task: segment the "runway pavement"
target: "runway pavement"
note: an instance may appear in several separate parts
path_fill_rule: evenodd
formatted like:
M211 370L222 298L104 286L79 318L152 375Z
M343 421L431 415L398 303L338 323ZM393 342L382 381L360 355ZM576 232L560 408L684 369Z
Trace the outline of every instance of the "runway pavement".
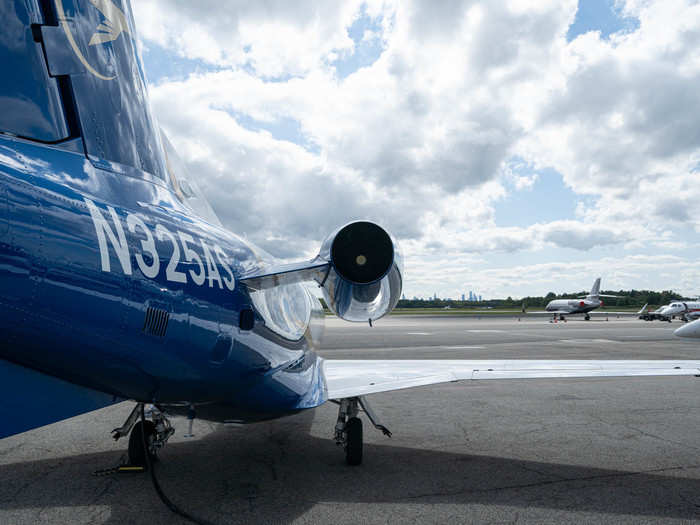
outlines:
M686 523L700 518L700 379L682 377L491 381L453 383L371 396L375 410L395 435L389 439L365 425L365 455L362 467L346 467L342 451L331 441L337 408L331 405L276 421L232 429L196 420L194 438L184 438L186 421L173 417L177 432L162 453L157 472L165 493L181 507L214 523L557 523L566 522L645 523ZM541 359L700 359L700 341L676 339L671 333L679 324L611 319L550 324L546 318L497 318L397 316L376 322L373 328L328 319L322 354L327 359L447 359L516 358ZM126 449L126 442L113 443L108 432L122 423L132 405L125 403L0 441L0 523L133 523L166 524L185 523L169 512L156 495L146 474L93 477L92 471L114 465Z

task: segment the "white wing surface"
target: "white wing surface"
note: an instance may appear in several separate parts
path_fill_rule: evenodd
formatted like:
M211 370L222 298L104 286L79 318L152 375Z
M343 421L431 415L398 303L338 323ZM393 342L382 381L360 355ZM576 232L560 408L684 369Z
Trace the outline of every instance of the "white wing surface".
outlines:
M501 360L323 360L328 399L339 399L420 386L463 380L496 379L578 378L596 377L700 375L700 361L681 360L677 361L664 360Z

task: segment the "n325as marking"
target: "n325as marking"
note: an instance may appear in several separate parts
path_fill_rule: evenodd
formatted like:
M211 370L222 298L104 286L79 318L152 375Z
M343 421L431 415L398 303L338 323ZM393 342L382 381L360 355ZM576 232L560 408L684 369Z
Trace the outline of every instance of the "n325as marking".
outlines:
M217 245L209 246L202 240L198 241L203 253L203 258L191 247L197 244L195 240L190 234L178 231L176 236L160 223L155 226L155 236L141 218L133 214L127 214L126 223L129 233L141 236L141 253L134 254L137 266L144 276L154 279L160 271L160 260L154 239L171 243L172 252L165 270L166 279L172 282L187 283L189 277L197 285L202 286L208 279L208 286L213 288L215 282L221 290L224 286L232 292L236 286L233 272L227 263L224 251ZM107 208L114 226L114 230L96 205L90 199L84 198L95 228L99 246L102 271L111 272L108 240L114 250L126 275L132 275L131 259L125 233L118 215L112 206ZM189 269L187 273L177 270L181 257L180 244L186 262L193 264L197 269ZM149 265L144 257L147 253L152 261ZM225 275L221 275L218 268L220 265Z

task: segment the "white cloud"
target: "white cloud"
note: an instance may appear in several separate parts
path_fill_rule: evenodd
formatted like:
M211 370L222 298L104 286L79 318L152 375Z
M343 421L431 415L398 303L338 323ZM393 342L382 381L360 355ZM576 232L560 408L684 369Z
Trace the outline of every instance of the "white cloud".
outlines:
M182 0L146 0L133 3L140 34L189 58L198 59L221 66L235 66L248 65L259 75L267 77L279 77L291 75L302 75L317 67L331 52L351 49L353 43L345 31L357 14L362 2L356 0L343 2L312 2L294 3L281 0L271 0L263 2L201 0L197 2Z
M700 5L674 2L627 2L624 13L640 19L640 27L636 32L614 36L608 42L593 32L578 37L563 51L561 71L567 71L565 85L552 91L549 102L541 106L538 118L519 145L520 153L530 161L556 168L576 192L601 196L592 212L603 221L648 222L648 229L660 221L678 221L698 227L700 188L690 182L694 177L691 172L700 147L700 127L695 116L700 110L700 64L698 48L700 41Z
M639 29L603 40L593 31L566 43L566 32L575 15L576 2L434 2L309 2L299 5L280 2L189 3L151 0L136 3L137 25L144 36L181 54L220 66L223 70L174 81L156 81L151 91L156 114L227 226L285 257L308 251L332 228L350 219L364 217L381 221L401 238L410 263L443 252L481 266L492 262L473 254L533 252L554 248L587 251L609 248L687 250L683 229L700 229L700 192L693 172L700 163L700 81L700 6L680 2L626 2L622 13L640 19ZM588 197L573 207L569 218L537 224L525 217L518 227L498 227L493 204L511 191L533 191L537 169L549 167L556 169L576 194ZM336 58L354 54L356 47L347 30L363 16L376 24L361 37L383 42L376 61L341 79L332 64ZM299 124L296 143L276 132L284 122ZM517 157L530 171L510 169Z
M424 256L406 265L406 272L411 278L406 293L409 298L415 295L427 297L437 293L439 297L456 298L472 289L485 297L508 297L542 296L551 291L558 294L589 290L595 278L602 275L602 290L638 289L675 290L690 296L697 294L700 271L687 258L674 256L633 254L620 258L607 257L596 259L585 259L574 261L555 261L532 264L520 264L512 260L504 261L497 267L483 268L467 259L466 261L447 256Z

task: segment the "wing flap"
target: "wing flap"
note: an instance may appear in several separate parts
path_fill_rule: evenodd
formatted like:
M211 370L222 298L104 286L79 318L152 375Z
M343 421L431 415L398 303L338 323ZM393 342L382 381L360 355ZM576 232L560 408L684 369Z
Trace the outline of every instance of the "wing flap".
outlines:
M561 360L335 360L323 360L328 399L337 399L462 380L511 379L542 379L603 377L700 375L700 361L664 361Z

